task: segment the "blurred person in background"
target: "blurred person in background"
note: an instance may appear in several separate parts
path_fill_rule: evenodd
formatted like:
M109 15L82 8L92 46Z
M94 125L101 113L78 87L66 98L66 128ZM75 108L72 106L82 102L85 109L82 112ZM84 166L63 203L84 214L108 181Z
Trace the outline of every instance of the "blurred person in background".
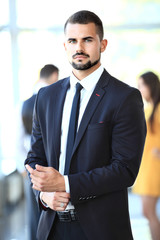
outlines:
M107 240L133 240L129 217L127 188L133 184L137 175L142 155L146 132L146 128L141 94L138 90L125 84L111 76L100 63L101 55L105 50L107 45L107 40L103 38L103 23L95 13L88 11L79 11L71 16L67 21L64 28L65 40L64 44L68 59L72 66L71 76L40 90L37 96L34 114L31 149L25 162L27 170L29 171L32 184L39 206L42 210L37 232L37 240Z
M148 105L146 109L145 114L147 125L147 134L145 146L141 165L139 173L137 179L133 188L133 192L141 195L142 205L143 214L149 221L150 228L153 240L160 240L160 222L156 213L156 207L158 199L160 195L160 84L158 76L152 72L146 72L139 77L138 82L138 87L144 99L147 101Z
M50 85L54 83L58 80L58 71L59 71L57 67L51 64L46 64L40 71L40 77L35 87L33 96L28 99L23 103L22 110L22 116L23 124L25 127L25 131L29 136L29 140L30 138L30 137L32 129L32 122L33 110L36 97L37 93L38 92L40 88Z
M29 240L34 240L36 239L36 235L39 218L40 214L37 205L33 191L28 180L28 178L26 172L24 168L24 164L23 160L27 153L30 147L30 141L32 129L32 121L34 105L37 93L40 88L45 87L54 83L58 80L58 75L59 71L57 67L51 64L46 64L40 71L40 76L38 82L36 83L33 96L28 99L22 104L21 119L20 118L21 123L18 127L19 128L21 124L21 126L20 130L21 129L18 141L18 145L19 145L18 149L22 151L20 156L18 152L19 157L18 156L17 161L19 158L18 164L18 169L22 174L24 178L24 187L26 200L27 214L27 221L29 233ZM23 157L22 159L22 155L23 153Z

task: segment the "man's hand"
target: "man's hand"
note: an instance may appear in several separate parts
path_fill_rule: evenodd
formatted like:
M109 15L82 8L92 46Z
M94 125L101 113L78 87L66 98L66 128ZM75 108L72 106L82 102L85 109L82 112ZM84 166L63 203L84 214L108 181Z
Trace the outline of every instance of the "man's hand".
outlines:
M35 170L28 165L26 165L26 168L30 174L33 189L44 192L65 192L65 183L63 175L61 175L58 171L51 167L44 167L37 164Z
M52 209L52 210L59 211L64 211L66 208L69 202L70 196L71 195L65 192L43 192L42 195L41 199L48 205L48 207Z

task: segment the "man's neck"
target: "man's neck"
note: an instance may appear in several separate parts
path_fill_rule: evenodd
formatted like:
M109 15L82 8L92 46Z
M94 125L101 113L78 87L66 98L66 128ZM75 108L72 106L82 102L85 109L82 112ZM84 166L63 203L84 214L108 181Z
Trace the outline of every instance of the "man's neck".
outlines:
M99 68L101 64L99 63L94 66L86 70L79 70L73 69L72 71L76 78L81 81L83 79L92 73Z

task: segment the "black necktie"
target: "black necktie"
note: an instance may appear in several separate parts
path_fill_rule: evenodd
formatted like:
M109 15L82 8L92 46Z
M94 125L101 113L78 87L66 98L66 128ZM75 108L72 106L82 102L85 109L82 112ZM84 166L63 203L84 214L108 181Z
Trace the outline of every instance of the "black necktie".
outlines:
M68 174L69 172L70 160L73 148L74 143L77 130L78 119L79 113L80 93L81 89L83 88L81 84L77 83L76 86L76 92L73 100L71 112L70 119L69 127L68 132L67 142L66 153L65 169L64 174Z

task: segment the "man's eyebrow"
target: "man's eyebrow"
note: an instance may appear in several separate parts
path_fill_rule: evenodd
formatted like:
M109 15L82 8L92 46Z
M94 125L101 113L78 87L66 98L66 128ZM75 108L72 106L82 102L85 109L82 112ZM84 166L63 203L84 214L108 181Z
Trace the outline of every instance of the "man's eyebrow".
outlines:
M71 41L76 40L76 38L68 38L67 41Z
M81 39L85 40L90 39L95 39L91 36L88 36ZM75 42L76 38L68 38L67 41L73 41L74 40Z
M83 40L91 39L95 39L91 36L86 36L88 37L84 37Z

